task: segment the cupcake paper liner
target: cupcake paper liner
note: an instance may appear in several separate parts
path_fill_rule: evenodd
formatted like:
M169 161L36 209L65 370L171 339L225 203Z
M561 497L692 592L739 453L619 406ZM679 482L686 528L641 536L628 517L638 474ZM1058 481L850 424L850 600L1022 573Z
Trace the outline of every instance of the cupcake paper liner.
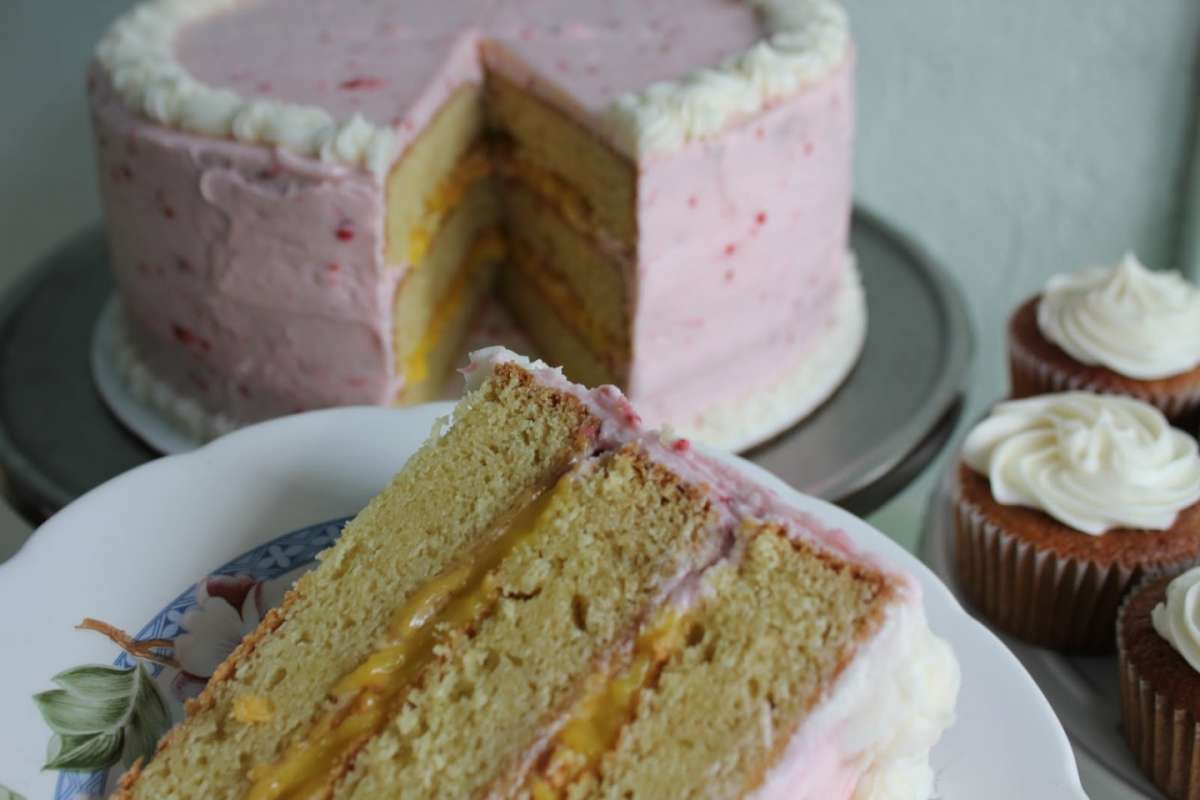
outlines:
M1093 381L1080 374L1060 369L1039 359L1027 350L1022 343L1011 335L1007 338L1012 396L1018 398L1050 393L1072 391L1086 391L1098 394L1117 394L1136 398L1159 408L1174 425L1192 434L1197 434L1197 425L1200 421L1200 386L1189 392L1172 392L1156 391L1151 387L1111 386L1102 381Z
M955 555L958 586L968 601L999 629L1030 643L1062 651L1099 654L1113 652L1116 615L1122 598L1131 584L1146 574L1158 574L1168 567L1132 568L1115 565L1109 567L1043 550L990 522L981 510L956 493L956 539Z
M1118 634L1118 662L1121 706L1124 736L1141 769L1171 800L1200 800L1200 750L1197 746L1200 735L1200 727L1191 712L1174 705L1170 698L1156 691L1141 675L1128 656ZM1115 629L1119 631L1126 608L1124 603L1119 610Z

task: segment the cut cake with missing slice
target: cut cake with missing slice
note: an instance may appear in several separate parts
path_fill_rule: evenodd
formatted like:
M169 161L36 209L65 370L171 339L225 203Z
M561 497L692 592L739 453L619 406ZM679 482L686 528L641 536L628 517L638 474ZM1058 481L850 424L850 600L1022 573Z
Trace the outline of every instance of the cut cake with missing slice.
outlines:
M645 431L624 397L610 386L588 392L553 370L496 348L473 355L467 396L382 493L348 525L340 540L224 663L149 763L135 766L121 781L121 798L534 798L926 798L933 789L928 752L952 718L959 671L948 646L929 632L916 583L857 552L847 537L786 506L773 493L678 440Z

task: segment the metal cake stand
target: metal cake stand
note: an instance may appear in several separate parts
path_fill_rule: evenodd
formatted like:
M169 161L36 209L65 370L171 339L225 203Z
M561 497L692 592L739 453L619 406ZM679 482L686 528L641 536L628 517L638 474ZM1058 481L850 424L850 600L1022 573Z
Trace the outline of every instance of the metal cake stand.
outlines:
M952 280L913 241L868 213L856 209L851 236L867 295L869 326L863 353L851 376L824 405L798 425L744 454L802 491L837 502L857 514L866 515L900 491L935 457L949 438L960 415L973 342L963 300ZM97 224L72 238L31 268L0 302L0 461L12 501L33 523L41 520L100 483L159 456L116 421L94 387L89 361L92 331L103 306L113 290L102 228Z

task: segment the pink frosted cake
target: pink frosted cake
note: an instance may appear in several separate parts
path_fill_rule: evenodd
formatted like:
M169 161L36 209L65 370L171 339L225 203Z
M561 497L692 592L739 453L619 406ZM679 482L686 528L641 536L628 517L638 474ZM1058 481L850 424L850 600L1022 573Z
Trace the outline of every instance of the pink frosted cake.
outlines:
M848 247L854 62L845 13L834 0L666 0L608 3L525 0L448 0L439 3L309 0L150 0L117 21L99 46L89 81L111 255L122 307L123 362L149 395L199 408L203 431L325 405L415 403L437 396L484 298L494 291L541 354L584 383L620 385L654 424L666 423L713 443L736 446L769 436L812 409L849 372L863 339L866 310Z

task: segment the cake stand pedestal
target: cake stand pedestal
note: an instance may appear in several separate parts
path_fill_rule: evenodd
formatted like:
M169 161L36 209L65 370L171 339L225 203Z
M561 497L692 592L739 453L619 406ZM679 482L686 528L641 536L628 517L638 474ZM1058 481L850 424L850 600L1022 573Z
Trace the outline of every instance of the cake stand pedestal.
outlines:
M863 210L855 210L851 238L866 292L869 317L867 339L855 370L833 396L802 422L744 455L802 491L838 503L861 516L872 512L910 483L938 453L949 438L961 412L966 376L972 353L972 337L962 296L946 273L905 236ZM34 523L41 520L100 483L159 456L113 416L95 388L89 360L96 321L113 288L102 227L97 225L71 238L37 264L0 300L0 460L13 504Z

